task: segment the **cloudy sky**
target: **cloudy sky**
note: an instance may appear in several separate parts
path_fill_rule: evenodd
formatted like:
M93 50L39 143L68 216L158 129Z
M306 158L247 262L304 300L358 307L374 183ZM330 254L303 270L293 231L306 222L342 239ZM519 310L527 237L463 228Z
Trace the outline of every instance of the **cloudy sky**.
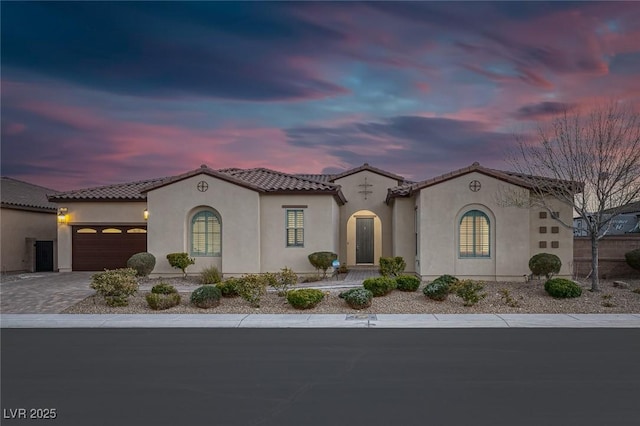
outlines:
M560 111L597 103L601 99L640 100L640 3L626 2L513 3L351 2L222 3L118 2L1 2L1 173L12 177L63 190L179 174L200 167L266 167L292 173L334 172L367 163L417 181L478 162L489 167L506 168L505 151L514 145L514 133L526 132Z

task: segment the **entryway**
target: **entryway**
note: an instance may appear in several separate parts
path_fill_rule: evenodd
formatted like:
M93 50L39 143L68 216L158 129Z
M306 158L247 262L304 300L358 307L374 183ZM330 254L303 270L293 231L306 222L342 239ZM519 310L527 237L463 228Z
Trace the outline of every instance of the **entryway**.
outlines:
M379 257L382 255L382 224L378 215L371 211L367 210L359 210L351 215L347 221L347 242L346 246L347 250L347 263L349 266L358 265L377 265Z
M374 233L373 218L356 218L356 264L370 264L374 263Z

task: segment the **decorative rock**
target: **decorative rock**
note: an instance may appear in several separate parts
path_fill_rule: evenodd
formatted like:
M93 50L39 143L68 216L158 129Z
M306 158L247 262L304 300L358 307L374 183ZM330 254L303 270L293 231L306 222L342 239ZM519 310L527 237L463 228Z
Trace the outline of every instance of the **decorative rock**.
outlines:
M630 287L630 285L628 283L620 281L614 281L613 283L613 287L615 287L625 289L629 289Z

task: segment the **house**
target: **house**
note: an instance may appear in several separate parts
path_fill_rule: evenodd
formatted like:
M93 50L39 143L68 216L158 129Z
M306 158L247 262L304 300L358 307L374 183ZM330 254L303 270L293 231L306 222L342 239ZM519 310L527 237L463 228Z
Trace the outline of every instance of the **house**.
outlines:
M517 189L529 196L529 185L524 177L483 167L477 164L421 182L410 182L403 177L365 164L338 174L310 175L293 175L263 168L247 169L230 168L217 170L205 166L176 176L53 194L49 199L66 210L66 216L58 225L58 263L61 271L105 269L124 266L129 255L145 250L155 255L157 262L152 275L159 276L178 273L167 263L166 254L186 251L196 262L187 271L193 273L214 265L226 276L277 271L286 266L299 273L314 273L306 256L315 251L333 251L349 266L377 265L379 257L402 256L407 264L406 272L428 279L444 274L488 280L522 280L528 272L528 259L539 251L558 254L563 263L562 275L570 275L573 245L572 232L561 227L544 211L536 208L504 207L497 196L502 190ZM572 208L554 199L549 201L560 217L571 217Z
M52 271L56 268L55 255L55 243L57 239L56 210L56 204L48 201L47 194L54 194L54 190L7 177L1 177L1 250L0 255L2 272L19 272Z
M603 230L602 234L610 236L611 235L640 234L640 200L626 205L620 209L610 222L608 227ZM573 223L575 237L584 237L588 236L587 227L584 218L580 217L575 217ZM605 217L610 217L611 215L610 210L604 210Z

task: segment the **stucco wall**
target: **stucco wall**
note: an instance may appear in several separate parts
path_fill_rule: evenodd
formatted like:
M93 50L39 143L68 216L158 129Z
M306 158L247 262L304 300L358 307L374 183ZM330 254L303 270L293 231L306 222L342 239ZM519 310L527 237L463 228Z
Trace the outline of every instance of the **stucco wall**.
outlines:
M379 256L387 257L392 255L392 238L391 207L385 203L388 188L397 186L396 180L366 170L335 180L335 183L341 185L343 194L347 200L346 204L340 207L340 235L347 237L342 239L339 256L351 265L355 262L355 239L349 237L347 224L353 214L362 210L368 210L374 213L380 220L381 231L380 240L381 247L373 250L380 254L374 260L377 265ZM370 193L365 201L365 194L359 192L365 189L363 185L366 177L369 185L367 189ZM351 233L355 236L355 232Z
M276 272L286 266L298 273L312 273L316 271L308 261L308 254L319 251L338 252L337 226L338 228L336 199L331 195L270 195L264 194L260 196L261 262L261 272ZM304 247L286 247L286 223L285 216L288 208L304 210Z
M194 274L209 266L216 266L225 276L260 272L260 201L258 192L240 186L205 174L200 174L151 191L147 195L149 213L148 228L148 251L156 256L156 266L152 276L181 273L170 266L165 257L170 252L190 252L189 231L191 218L199 209L213 208L220 215L222 226L222 257L195 257L196 263L187 269L187 273ZM208 185L208 189L205 193L197 190L197 183L204 180Z
M393 238L393 256L399 256L403 257L406 263L406 272L416 272L416 252L415 239L416 241L415 216L416 212L415 207L415 198L396 198L393 202L392 232Z
M57 224L58 246L58 267L61 272L67 272L72 270L72 225L79 225L119 224L128 225L145 225L143 213L147 205L143 200L142 202L65 202L59 203L60 207L67 207L68 222L65 224Z
M530 257L531 247L530 215L528 211L515 207L503 207L499 196L507 189L516 189L517 187L479 173L470 173L424 189L420 193L419 203L420 209L420 273L426 280L444 274L450 274L462 277L490 280L523 280L528 271L528 261ZM489 217L491 237L490 258L460 258L458 250L458 237L460 220L464 213L476 209L482 211ZM474 180L479 181L482 186L479 192L472 192L469 188L469 183Z
M573 247L574 241L572 228L564 227L562 223L572 225L573 210L571 206L563 203L556 199L548 198L544 202L552 211L559 213L558 220L554 219L548 211L539 205L530 209L530 250L529 257L539 253L549 253L557 255L561 259L562 267L559 276L571 277L573 272ZM535 205L542 204L539 200ZM542 219L541 212L546 217ZM542 242L547 247L541 247ZM529 272L527 265L527 272Z
M35 267L35 249L32 244L28 245L26 239L28 238L40 241L55 241L57 237L56 226L57 221L55 213L45 213L6 208L2 208L0 212L1 232L1 250L0 255L2 272L27 271L33 271ZM54 269L56 268L54 256Z

